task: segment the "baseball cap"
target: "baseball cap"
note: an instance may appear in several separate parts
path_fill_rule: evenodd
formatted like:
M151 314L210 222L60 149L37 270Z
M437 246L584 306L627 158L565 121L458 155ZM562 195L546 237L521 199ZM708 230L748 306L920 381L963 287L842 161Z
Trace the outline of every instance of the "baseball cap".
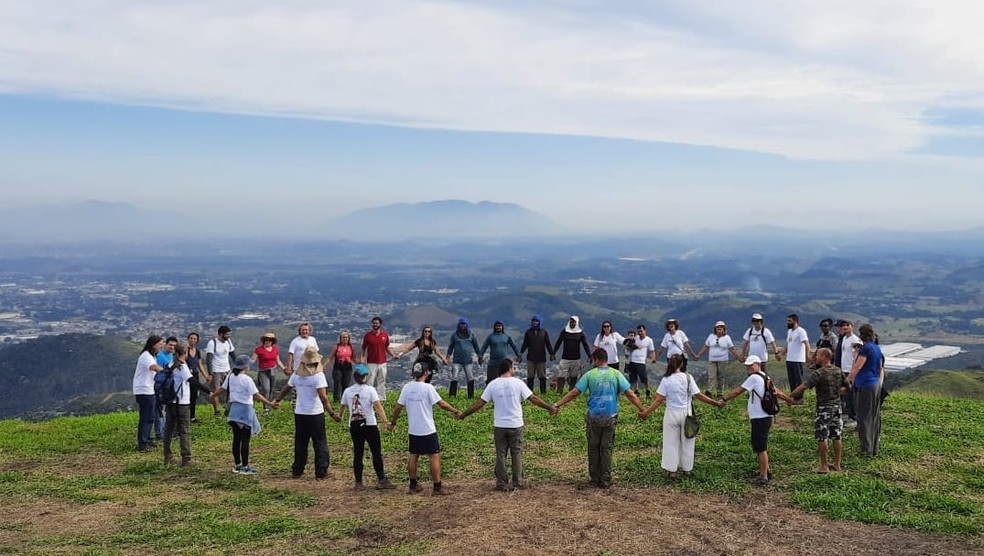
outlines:
M235 358L234 364L234 368L242 370L250 368L252 362L250 356L246 355L241 355Z
M751 316L751 320L764 320L762 315L759 313L755 313Z
M761 364L761 360L758 356L754 355L749 355L744 362L744 366L749 366L755 364Z
M364 364L361 363L354 366L353 371L357 374L364 376L368 376L368 367Z

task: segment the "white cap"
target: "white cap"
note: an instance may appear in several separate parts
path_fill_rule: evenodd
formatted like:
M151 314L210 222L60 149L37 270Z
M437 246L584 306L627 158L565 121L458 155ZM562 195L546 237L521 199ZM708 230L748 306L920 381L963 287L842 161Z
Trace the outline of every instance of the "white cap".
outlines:
M720 326L721 327L726 327L726 325L724 321L720 321L720 320L716 322L714 326L715 328Z
M752 320L764 320L762 315L759 313L754 313L751 317Z
M754 355L749 355L746 359L744 363L745 366L749 366L755 364L761 364L761 360L758 356Z

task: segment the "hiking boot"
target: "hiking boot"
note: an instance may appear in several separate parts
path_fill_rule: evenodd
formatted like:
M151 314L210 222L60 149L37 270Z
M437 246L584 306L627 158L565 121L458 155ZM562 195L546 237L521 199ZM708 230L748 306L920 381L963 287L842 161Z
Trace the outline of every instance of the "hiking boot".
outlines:
M409 486L408 491L411 494L415 494L419 493L423 491L423 486L422 488L419 484L417 485L413 485Z
M439 496L450 495L453 493L447 488L443 487L441 488L437 488L433 489L432 494L432 496Z
M254 475L258 473L256 469L251 466L243 466L241 469L240 473L246 475Z
M494 487L494 491L503 492L509 492L510 489L505 485L497 485Z
M193 463L192 459L190 457L188 458L182 458L182 460L180 464L181 467L187 467L192 465Z
M365 488L363 483L361 482L355 482L354 486L354 490L357 491L363 491Z
M396 485L387 478L381 480L377 482L376 489L379 490L388 490L395 489Z

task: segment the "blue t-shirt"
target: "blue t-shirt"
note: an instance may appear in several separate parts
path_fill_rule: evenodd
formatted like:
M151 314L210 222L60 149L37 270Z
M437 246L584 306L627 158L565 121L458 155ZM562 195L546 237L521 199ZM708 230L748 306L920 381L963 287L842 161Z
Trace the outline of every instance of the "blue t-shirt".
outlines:
M871 342L866 342L862 346L857 357L866 357L865 363L856 376L854 380L854 386L860 388L867 388L872 387L878 384L880 376L880 370L883 358L881 350L879 346Z
M592 369L583 375L576 384L576 388L582 392L587 392L589 396L587 407L589 417L612 417L617 415L619 410L618 401L618 395L630 389L630 384L622 373L608 367Z
M157 363L160 367L165 368L172 364L174 355L172 353L168 353L162 350L157 353Z

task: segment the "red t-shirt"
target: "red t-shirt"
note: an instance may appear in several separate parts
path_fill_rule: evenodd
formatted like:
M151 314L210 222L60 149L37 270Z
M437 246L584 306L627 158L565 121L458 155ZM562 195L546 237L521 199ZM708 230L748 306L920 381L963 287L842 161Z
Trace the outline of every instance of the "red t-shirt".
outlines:
M263 370L270 369L277 367L277 359L279 355L279 348L274 344L269 351L262 345L255 348L254 352L258 357L258 368Z
M387 360L387 353L386 349L389 345L389 337L386 331L380 330L378 334L371 331L366 333L363 339L362 346L366 353L366 362L372 364L384 364Z
M346 362L351 363L353 360L353 355L354 353L352 344L338 344L335 355L337 361L342 362Z

